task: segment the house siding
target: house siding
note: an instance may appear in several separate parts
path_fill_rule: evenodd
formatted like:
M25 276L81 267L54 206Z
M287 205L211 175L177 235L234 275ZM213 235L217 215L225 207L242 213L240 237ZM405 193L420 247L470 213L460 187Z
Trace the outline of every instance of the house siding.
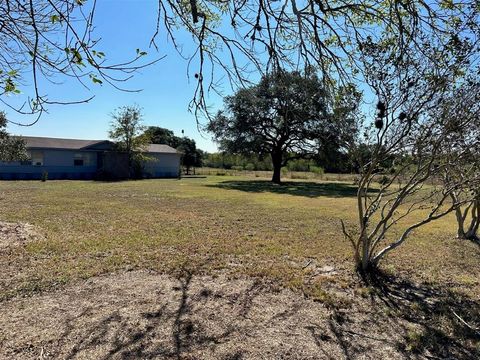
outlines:
M144 171L145 177L156 178L175 178L179 176L180 166L180 160L181 154L175 153L168 153L164 154L158 153L151 153L147 154L148 158L150 159L145 162Z
M17 162L4 163L0 162L0 180L30 180L41 179L44 172L48 173L48 179L55 180L69 179L74 180L84 180L95 179L102 164L97 162L99 158L107 154L102 149L96 149L92 151L52 149L30 148L29 151L43 152L43 165L23 165ZM145 178L174 178L178 177L180 166L180 154L176 153L148 153L149 160L145 162L144 169ZM94 154L88 166L74 166L74 154Z
M28 151L43 152L43 165L23 165L18 162L4 163L0 163L0 179L9 180L18 180L41 179L44 172L48 173L48 179L93 179L97 171L97 157L93 155L93 162L87 166L74 166L74 155L80 153L91 153L96 154L96 152L91 152L68 150L34 149Z

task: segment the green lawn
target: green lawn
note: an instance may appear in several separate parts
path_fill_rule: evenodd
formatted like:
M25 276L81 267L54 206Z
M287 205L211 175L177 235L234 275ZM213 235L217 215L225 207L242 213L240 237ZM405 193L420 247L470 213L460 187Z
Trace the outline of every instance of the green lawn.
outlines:
M302 267L311 257L321 266L333 266L342 273L342 282L352 278L351 248L344 239L339 226L340 218L352 223L355 218L355 187L348 182L327 182L291 181L282 186L271 185L266 179L239 177L218 176L177 180L149 180L124 182L48 181L0 182L0 220L27 222L38 227L46 239L12 249L0 255L0 264L7 274L0 282L0 297L8 297L33 290L53 288L68 282L100 274L127 269L147 268L167 272L189 271L214 274L219 271L228 272L231 276L252 275L270 278L282 285L300 289L314 295L323 284L307 284L308 270ZM480 248L473 244L456 240L453 217L447 217L421 229L383 263L383 268L392 273L400 274L413 280L445 285L480 297Z

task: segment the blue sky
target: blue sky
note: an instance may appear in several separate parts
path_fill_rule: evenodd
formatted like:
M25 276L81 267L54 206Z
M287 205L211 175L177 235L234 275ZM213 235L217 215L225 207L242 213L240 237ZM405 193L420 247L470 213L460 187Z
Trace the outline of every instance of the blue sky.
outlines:
M157 43L159 47L158 54L153 48L149 48L149 42L156 26L156 0L101 0L97 2L96 19L96 35L102 39L98 47L98 51L104 51L109 61L113 63L130 59L135 55L135 49L139 48L148 52L147 61L166 55L165 59L152 66L142 69L125 86L130 89L143 89L138 93L121 92L108 85L91 85L89 91L72 79L58 79L63 83L56 85L42 81L42 93L47 93L50 99L72 101L80 100L95 95L94 99L84 105L50 106L48 113L43 115L38 123L30 127L9 126L9 130L12 134L90 139L103 139L108 137L107 133L111 119L109 115L116 107L136 103L144 109L144 124L164 127L173 130L176 135L181 135L181 130L185 130L185 135L196 140L199 148L211 152L216 150L216 146L211 140L209 134L198 132L194 115L188 112L188 104L193 96L195 81L192 68L191 79L187 78L187 62L181 58L163 33L158 37ZM191 39L185 34L179 34L179 43L184 45L184 54L189 54L194 50ZM209 98L209 102L214 108L222 105L221 97L212 94ZM11 120L25 122L29 121L10 110L7 114ZM23 90L26 95L30 89L24 85ZM230 91L227 87L226 94Z

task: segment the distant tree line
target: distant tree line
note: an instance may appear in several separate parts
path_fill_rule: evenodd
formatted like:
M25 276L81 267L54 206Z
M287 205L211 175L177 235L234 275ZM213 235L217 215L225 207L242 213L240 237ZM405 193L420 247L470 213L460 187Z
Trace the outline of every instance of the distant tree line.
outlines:
M233 154L225 152L218 152L214 153L203 153L202 166L211 168L215 168L252 171L273 171L273 166L269 157L262 157L258 155L251 155ZM331 172L335 172L323 166L324 164L316 159L296 159L291 161L284 167L290 171L315 172L322 172L326 171Z
M339 151L334 149L330 152L321 150L309 157L305 158L297 158L289 161L285 167L289 171L315 172L338 173L345 173L352 174L359 173L361 163L368 162L372 155L372 147L364 144L353 151ZM254 154L250 155L236 154L225 152L207 153L200 150L201 160L201 166L213 168L254 171L273 171L273 167L271 159L267 156L263 156ZM392 154L388 159L384 160L377 172L381 172L391 167L395 157ZM289 156L294 157L299 154L292 154Z

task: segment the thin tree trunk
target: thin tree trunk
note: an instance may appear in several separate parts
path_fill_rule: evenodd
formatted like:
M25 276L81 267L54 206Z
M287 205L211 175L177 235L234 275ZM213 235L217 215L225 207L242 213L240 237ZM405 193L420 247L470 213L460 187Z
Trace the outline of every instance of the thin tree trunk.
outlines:
M456 209L456 215L458 228L457 231L457 238L465 240L474 240L478 239L477 234L478 229L480 224L480 218L479 207L480 205L478 200L475 200L463 211L459 208ZM470 214L469 226L465 231L465 223Z
M466 234L464 228L464 220L465 220L463 216L462 211L460 207L458 207L455 211L457 222L457 238L461 239L465 239L466 238Z
M480 200L476 199L473 205L471 212L471 218L470 225L466 233L464 238L470 240L478 240L478 234L477 236L478 229L480 225Z

